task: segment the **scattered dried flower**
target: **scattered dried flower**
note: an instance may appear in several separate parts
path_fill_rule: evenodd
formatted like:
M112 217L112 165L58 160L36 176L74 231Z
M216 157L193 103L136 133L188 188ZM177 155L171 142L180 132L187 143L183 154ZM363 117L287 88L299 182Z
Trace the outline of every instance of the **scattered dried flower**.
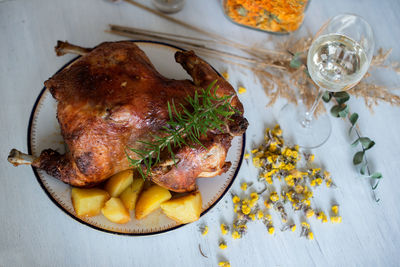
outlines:
M219 248L223 250L225 250L227 247L227 245L225 241L221 241L219 244Z
M207 235L209 230L208 226L206 225L201 227L200 226L200 231L203 236Z

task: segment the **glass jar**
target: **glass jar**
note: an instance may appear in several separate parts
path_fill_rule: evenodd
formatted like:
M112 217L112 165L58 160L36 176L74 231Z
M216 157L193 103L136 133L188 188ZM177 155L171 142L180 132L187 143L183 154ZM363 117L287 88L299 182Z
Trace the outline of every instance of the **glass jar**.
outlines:
M289 33L298 29L302 23L304 18L304 13L310 0L222 0L223 9L226 16L233 22L239 25L263 31L277 33Z

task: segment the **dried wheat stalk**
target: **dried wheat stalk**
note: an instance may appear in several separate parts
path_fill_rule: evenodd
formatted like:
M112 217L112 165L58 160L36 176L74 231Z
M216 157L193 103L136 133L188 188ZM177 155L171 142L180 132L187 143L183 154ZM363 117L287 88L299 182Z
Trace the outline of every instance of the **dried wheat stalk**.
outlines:
M211 47L212 44L226 45L225 42L219 44L220 40L210 40L173 34L157 32L135 28L116 25L110 25L109 33L132 38L139 37L143 39L163 40L175 43L189 49L195 50L199 54L217 59L228 64L252 71L270 100L267 106L271 106L280 98L284 98L292 103L296 104L299 97L307 107L311 106L317 95L318 89L308 75L305 64L298 68L294 68L290 65L294 55L298 55L302 62L306 62L307 51L313 39L309 36L296 39L292 36L284 42L277 45L279 52L269 50L258 47L236 47L249 55L245 56L224 51L220 49ZM400 97L392 91L394 90L382 85L378 85L365 80L371 75L367 73L360 83L347 92L357 97L362 97L370 111L373 111L373 107L380 102L384 102L396 106L400 106ZM392 49L387 50L379 49L376 55L373 57L370 68L388 68L400 74L400 64L396 62L388 64L387 61ZM321 103L316 110L316 114L326 111Z

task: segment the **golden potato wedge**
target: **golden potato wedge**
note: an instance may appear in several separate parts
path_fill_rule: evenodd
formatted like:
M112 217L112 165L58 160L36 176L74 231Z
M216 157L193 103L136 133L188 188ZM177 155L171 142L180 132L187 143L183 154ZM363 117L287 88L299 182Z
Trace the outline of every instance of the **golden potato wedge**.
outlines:
M160 207L160 204L170 199L171 197L171 193L166 189L157 185L153 185L142 193L139 198L136 204L136 206L135 215L136 219L141 219L145 217Z
M110 197L118 197L133 181L133 171L134 170L130 169L118 173L110 177L107 181L105 186L105 190L112 196Z
M202 208L202 202L201 195L199 191L197 191L185 196L170 200L165 202L161 204L161 208L164 213L170 218L174 220L179 223L184 224L198 220L200 216Z
M135 208L137 199L143 188L144 183L144 179L141 177L134 177L133 180L132 184L130 185L121 193L120 198L123 203L128 210L134 210Z
M130 219L130 215L128 211L125 207L121 200L118 198L112 197L106 202L104 206L101 210L102 214L109 220L112 222L120 224L126 223L131 220Z
M73 206L77 216L87 216L89 217L98 215L105 202L111 197L106 191L99 189L95 188L89 189L75 188L73 187L71 191L71 197Z

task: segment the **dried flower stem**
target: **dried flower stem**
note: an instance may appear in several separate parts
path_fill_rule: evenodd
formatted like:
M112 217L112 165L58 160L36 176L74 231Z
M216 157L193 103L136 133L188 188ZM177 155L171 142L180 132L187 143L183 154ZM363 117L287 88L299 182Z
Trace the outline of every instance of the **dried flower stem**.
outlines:
M264 68L270 67L280 69L284 71L285 67L275 64L267 63L259 58L251 58L227 52L202 45L195 43L182 40L176 39L177 35L171 35L166 33L162 33L127 27L116 25L110 24L110 30L106 30L106 32L113 34L131 38L136 38L139 36L150 38L158 40L163 40L173 42L190 49L194 49L198 52L210 54L218 58L222 58L226 57L252 64L258 65L259 67ZM199 40L206 43L211 44L216 42L203 39L194 38L193 40ZM187 37L185 38L191 40L191 37ZM183 38L179 36L178 38Z
M162 18L199 33L219 41L221 44L243 50L245 52L249 50L251 51L255 51L259 53L273 54L280 55L286 55L286 53L281 51L272 50L266 49L262 47L250 47L234 41L226 38L220 35L207 31L195 26L181 20L179 20L164 14L163 13L136 2L132 0L123 0L126 2L147 11L156 15Z

